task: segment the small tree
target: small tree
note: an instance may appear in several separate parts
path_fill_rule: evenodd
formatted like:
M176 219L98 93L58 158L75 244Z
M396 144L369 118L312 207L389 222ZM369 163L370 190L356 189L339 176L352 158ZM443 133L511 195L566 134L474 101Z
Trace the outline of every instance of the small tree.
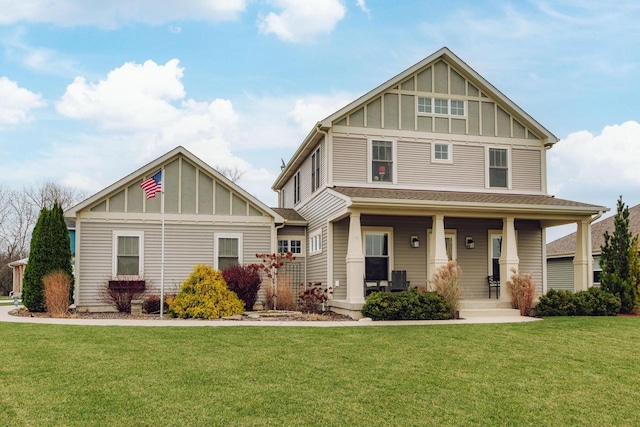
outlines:
M265 291L271 294L266 296L266 300L272 302L272 308L275 309L278 305L277 301L278 285L278 274L281 267L287 262L295 261L295 257L290 251L285 253L276 253L270 254L264 253L255 255L262 261L258 264L258 267L270 281L270 286L265 287Z
M629 210L620 197L617 203L617 212L614 219L614 230L612 236L605 230L604 243L601 247L600 265L602 269L601 278L601 287L609 292L619 296L621 301L621 313L632 313L637 310L639 297L638 287L640 280L640 265L638 261L638 236L633 236L629 229Z
M28 264L25 270L22 298L25 306L29 311L36 312L45 311L45 299L42 278L49 273L59 270L67 274L71 279L69 290L69 299L73 302L73 281L69 233L64 218L61 205L56 202L51 209L43 208L33 232L31 242L31 247Z

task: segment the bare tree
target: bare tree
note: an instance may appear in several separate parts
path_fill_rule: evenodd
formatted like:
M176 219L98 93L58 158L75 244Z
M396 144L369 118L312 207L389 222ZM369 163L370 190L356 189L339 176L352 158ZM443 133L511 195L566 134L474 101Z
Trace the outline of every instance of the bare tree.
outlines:
M215 168L218 171L233 182L235 183L244 175L244 171L240 170L239 165L229 166L222 166L216 165Z
M59 203L64 211L71 207L76 203L83 199L85 195L81 190L74 188L63 186L52 181L48 181L35 187L25 187L24 191L27 197L31 200L32 204L40 210L45 207L50 209L56 201Z

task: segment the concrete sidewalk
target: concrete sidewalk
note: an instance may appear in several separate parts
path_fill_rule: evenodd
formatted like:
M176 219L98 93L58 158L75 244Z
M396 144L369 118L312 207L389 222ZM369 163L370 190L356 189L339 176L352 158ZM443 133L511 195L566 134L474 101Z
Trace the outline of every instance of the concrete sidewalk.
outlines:
M375 321L368 320L352 321L252 321L242 320L238 321L230 320L195 320L173 319L169 318L161 320L135 319L103 319L57 318L25 317L8 315L10 311L14 310L14 306L0 306L0 322L15 323L26 323L94 326L133 326L156 327L168 326L189 327L218 327L241 326L258 326L262 327L270 326L305 327L352 327L385 326L428 325L447 325L530 322L540 320L535 318L518 316L508 317L476 317L465 319L429 321Z

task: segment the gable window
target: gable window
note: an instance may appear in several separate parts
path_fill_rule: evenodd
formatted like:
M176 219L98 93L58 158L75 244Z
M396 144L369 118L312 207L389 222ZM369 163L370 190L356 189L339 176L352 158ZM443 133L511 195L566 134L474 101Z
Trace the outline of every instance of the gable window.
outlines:
M113 231L114 258L113 267L113 274L115 277L122 276L137 276L139 277L143 275L143 232L127 231Z
M418 97L418 112L421 113L431 113L432 111L432 98L430 98Z
M222 270L231 265L242 264L242 235L234 233L232 234L219 234L215 236L214 253L214 268Z
M431 145L433 146L432 153L432 161L437 162L447 163L451 163L452 159L451 150L451 143L435 143Z
M393 182L393 142L389 141L371 140L371 177L372 181Z
M464 101L460 101L452 100L450 101L451 107L451 115L464 116Z
M434 112L437 114L447 114L449 113L448 104L448 100L446 99L435 99L434 106Z
M489 148L489 187L495 187L508 188L508 149Z
M317 190L320 186L320 147L318 147L316 151L312 155L312 174L311 178L312 186L312 191Z
M294 176L294 204L297 204L300 200L300 171L298 171Z
M309 235L309 254L316 254L322 252L322 229L318 229Z

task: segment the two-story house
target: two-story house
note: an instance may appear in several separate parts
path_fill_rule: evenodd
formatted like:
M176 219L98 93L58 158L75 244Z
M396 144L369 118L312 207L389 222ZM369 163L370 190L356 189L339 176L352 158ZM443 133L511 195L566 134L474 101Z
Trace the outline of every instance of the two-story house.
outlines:
M390 280L393 270L406 271L406 279L414 286L426 286L433 273L450 260L456 260L463 271L461 286L465 300L488 299L488 276L498 277L502 285L510 278L512 268L525 273L531 272L541 294L546 291L545 228L558 225L577 222L576 256L574 262L574 289L587 289L591 280L590 222L605 207L559 199L547 194L546 153L558 141L556 137L448 49L443 48L317 123L303 141L272 187L279 195L279 208L296 210L306 221L306 278L333 288L332 309L351 314L358 312L364 302L363 282L371 280ZM503 290L499 299L508 300L509 296Z

